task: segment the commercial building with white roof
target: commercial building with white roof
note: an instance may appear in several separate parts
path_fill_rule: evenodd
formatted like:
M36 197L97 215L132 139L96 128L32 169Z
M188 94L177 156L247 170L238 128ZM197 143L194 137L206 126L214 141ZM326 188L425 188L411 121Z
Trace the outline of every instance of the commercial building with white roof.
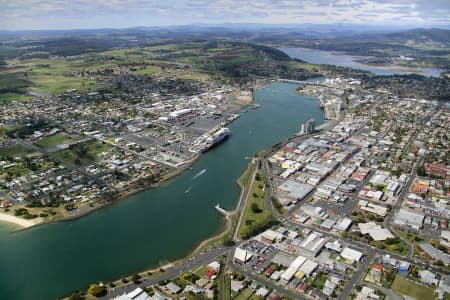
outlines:
M354 262L359 262L363 255L363 253L359 251L352 249L348 247L345 247L341 253L341 256L347 260L353 263Z

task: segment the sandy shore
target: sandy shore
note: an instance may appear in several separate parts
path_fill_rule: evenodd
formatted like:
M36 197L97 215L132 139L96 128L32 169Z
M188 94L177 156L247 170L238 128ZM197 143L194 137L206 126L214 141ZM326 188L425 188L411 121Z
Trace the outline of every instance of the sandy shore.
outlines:
M26 228L31 227L39 223L37 220L27 220L17 217L3 213L0 213L0 222L6 222L17 225L23 228Z

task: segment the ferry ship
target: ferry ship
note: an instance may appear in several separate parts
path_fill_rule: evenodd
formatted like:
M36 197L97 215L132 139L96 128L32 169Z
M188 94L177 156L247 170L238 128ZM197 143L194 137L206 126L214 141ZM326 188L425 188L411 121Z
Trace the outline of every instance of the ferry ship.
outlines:
M215 132L209 137L206 139L205 148L204 146L203 152L208 150L221 143L226 140L229 136L231 132L229 129L229 128L224 127L222 128L221 128Z

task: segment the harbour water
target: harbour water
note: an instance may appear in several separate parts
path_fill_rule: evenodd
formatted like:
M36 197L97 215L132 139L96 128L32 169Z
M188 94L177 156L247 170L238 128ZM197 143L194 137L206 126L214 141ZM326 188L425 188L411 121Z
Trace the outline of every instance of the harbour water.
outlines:
M297 58L312 64L327 64L369 71L377 75L386 75L401 74L414 73L412 72L403 72L395 70L388 70L380 67L364 65L355 61L358 57L353 56L342 53L312 49L298 48L280 48L280 50L286 53L292 58ZM428 77L439 77L444 70L436 68L415 68L413 69L420 71L420 74Z
M314 117L318 126L324 122L323 115L316 102L295 93L296 84L275 82L262 87L254 93L255 103L262 105L259 109L250 109L238 119L229 125L231 136L226 142L206 153L189 170L156 188L143 191L113 205L76 220L49 224L19 232L13 232L11 225L0 224L0 299L52 299L60 297L94 282L111 280L123 275L143 270L184 256L203 240L219 232L224 226L223 217L213 208L217 204L230 211L235 208L240 192L236 180L249 163L244 157L249 157L263 149L291 136L300 129L300 124Z

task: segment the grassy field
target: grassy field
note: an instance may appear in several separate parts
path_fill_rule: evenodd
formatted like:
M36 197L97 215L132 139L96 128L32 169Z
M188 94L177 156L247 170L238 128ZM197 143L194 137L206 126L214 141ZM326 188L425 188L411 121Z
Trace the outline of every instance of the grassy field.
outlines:
M250 298L253 294L253 289L249 288L247 288L243 290L233 299L238 300L246 300Z
M284 67L283 69L296 72L303 70L311 71L314 67L309 64L290 61L264 46L223 42L215 42L197 41L195 42L171 43L145 47L136 47L93 53L86 52L78 55L64 56L35 55L15 56L7 61L9 67L0 69L0 100L16 100L25 99L28 91L37 91L56 95L64 92L69 89L76 89L83 92L94 91L102 87L104 73L112 74L112 69L119 67L137 75L146 75L150 76L156 73L160 76L174 76L180 79L202 81L210 78L219 79L248 77L247 68L253 68L251 76L256 75L266 76L274 71L259 62L267 60ZM75 48L79 49L78 45L65 45ZM27 48L21 50L33 54Z
M247 168L245 172L239 177L238 181L243 187L248 186L249 182L250 179L256 167L254 163L250 163Z
M0 94L0 102L5 101L17 101L30 99L31 97L27 95L15 93L7 92L9 93L6 93Z
M262 171L260 168L257 172L256 177L250 189L249 193L246 207L245 207L243 220L238 232L238 236L241 238L247 237L258 231L268 225L273 219L272 215L265 206L264 198L265 196L264 183Z
M151 75L161 71L161 68L157 66L146 66L142 67L138 67L136 71L133 71L134 74L141 75Z
M206 80L210 77L208 75L204 74L179 74L175 76L179 79L190 80L194 80L199 81Z
M42 138L34 142L34 144L38 146L38 147L45 148L51 147L68 142L70 140L65 134L59 133L61 134L55 134L51 136Z
M396 277L391 287L391 289L404 295L412 297L419 300L424 299L434 299L434 290L431 288L412 281L406 279L400 276L396 276Z
M231 300L231 280L228 275L227 277L225 274L222 276L226 276L225 279L224 287L223 292L224 292L223 299L229 299Z
M0 155L1 157L5 157L9 156L11 157L20 156L27 153L31 152L31 150L22 146L18 145L20 146L6 147L0 147Z
M91 163L96 159L99 154L103 152L107 152L111 150L111 146L97 142L91 142L82 145L83 150L84 154L80 156L80 148L78 147L71 149L67 149L53 153L52 155L58 160L59 160L66 164L74 166L77 165L82 165L86 164Z

